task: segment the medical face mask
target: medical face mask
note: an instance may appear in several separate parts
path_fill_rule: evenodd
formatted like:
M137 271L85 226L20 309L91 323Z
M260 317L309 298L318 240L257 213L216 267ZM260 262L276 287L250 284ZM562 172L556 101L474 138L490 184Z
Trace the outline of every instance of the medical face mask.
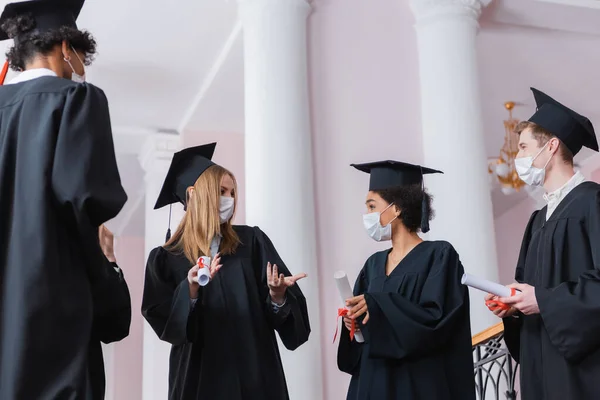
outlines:
M546 167L552 158L553 154L546 163L543 168L538 168L533 166L533 163L537 157L538 157L548 144L548 141L537 154L536 156L532 157L531 156L516 158L514 162L516 170L521 180L522 180L527 184L531 186L543 186L545 179L545 175Z
M219 214L220 212L220 223L222 224L230 220L233 215L234 209L235 201L233 197L229 197L221 196L220 199Z
M382 226L380 220L381 214L391 207L393 204L392 202L386 209L381 212L376 212L365 214L363 216L363 223L368 235L374 240L379 242L384 241L390 240L392 235L391 224L397 217L397 216L385 226Z
M83 69L84 69L84 74L80 75L76 73L74 68L71 63L70 59L64 58L64 59L68 64L72 70L72 74L71 79L75 82L79 83L83 83L86 81L85 74L85 67L83 62L73 47L72 48L73 52L81 64Z

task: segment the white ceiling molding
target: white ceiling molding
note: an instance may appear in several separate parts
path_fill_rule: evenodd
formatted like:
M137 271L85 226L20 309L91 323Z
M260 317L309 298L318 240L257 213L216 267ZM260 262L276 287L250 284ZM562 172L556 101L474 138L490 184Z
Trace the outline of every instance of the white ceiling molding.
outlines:
M495 0L487 9L484 18L489 21L496 23L526 27L600 36L600 1L596 0Z
M600 1L596 0L534 0L542 3L549 3L568 6L582 7L585 8L600 9Z
M188 125L197 111L198 107L213 83L220 70L226 61L231 50L242 29L241 21L238 19L237 21L212 65L192 101L186 111L179 125L178 130L184 136Z

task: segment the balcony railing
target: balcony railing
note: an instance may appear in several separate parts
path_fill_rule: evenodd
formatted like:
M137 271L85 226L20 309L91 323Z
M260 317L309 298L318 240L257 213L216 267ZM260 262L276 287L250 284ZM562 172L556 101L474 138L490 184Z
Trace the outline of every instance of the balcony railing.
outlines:
M473 336L472 340L474 364L474 377L476 386L478 400L517 400L517 392L515 387L518 365L511 357L503 341L504 333L503 322L499 323Z

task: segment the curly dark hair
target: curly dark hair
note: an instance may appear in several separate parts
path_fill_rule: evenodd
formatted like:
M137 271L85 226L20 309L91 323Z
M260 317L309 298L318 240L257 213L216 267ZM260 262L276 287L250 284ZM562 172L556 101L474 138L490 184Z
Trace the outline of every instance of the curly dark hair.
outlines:
M20 37L15 42L14 46L10 48L6 55L12 69L18 71L23 71L27 63L31 61L36 55L48 55L57 45L61 45L63 41L67 41L74 49L85 54L85 57L83 61L86 66L91 64L96 53L96 42L90 33L86 31L81 31L72 27L63 27L46 31L41 33L37 33L33 31L36 26L36 22L31 14L24 14L17 17L6 20L0 27L11 38Z
M399 208L401 213L399 218L405 227L411 232L416 232L420 230L423 222L424 222L426 232L428 229L428 223L434 216L434 212L432 208L432 196L425 191L419 183L415 185L406 186L374 191L379 194L387 203L392 203ZM427 212L428 216L427 221L422 221L423 212ZM425 195L425 202L422 201Z

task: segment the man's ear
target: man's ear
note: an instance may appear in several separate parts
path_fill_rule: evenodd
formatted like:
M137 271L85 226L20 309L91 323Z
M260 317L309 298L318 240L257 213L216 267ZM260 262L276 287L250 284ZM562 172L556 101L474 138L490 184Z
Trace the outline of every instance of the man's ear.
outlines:
M555 137L554 137L550 139L551 144L550 142L549 146L551 151L554 155L557 152L560 147L560 143L561 143L559 139Z

